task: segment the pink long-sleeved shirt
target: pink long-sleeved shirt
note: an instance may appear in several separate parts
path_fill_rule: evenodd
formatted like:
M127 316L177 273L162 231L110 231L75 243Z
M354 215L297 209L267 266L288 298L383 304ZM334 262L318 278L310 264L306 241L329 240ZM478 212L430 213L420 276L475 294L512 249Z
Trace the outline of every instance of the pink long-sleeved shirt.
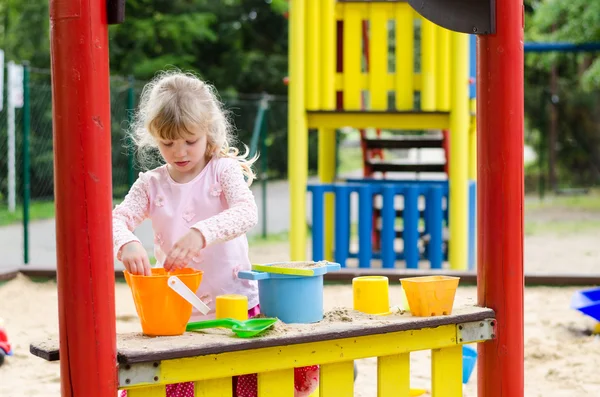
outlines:
M165 165L141 174L122 202L113 211L113 236L115 253L119 253L124 244L139 240L132 232L144 219L151 218L154 235L154 253L158 265L162 266L170 249L191 228L201 230L207 245L188 266L204 271L203 279L196 294L212 309L206 318L194 310L191 321L213 317L216 296L224 294L241 294L247 296L249 309L258 304L258 291L256 282L237 278L237 273L242 270L251 270L247 239L245 233L257 224L257 210L253 195L246 183L239 163L234 159L213 157L202 171L188 183L177 183L171 178Z

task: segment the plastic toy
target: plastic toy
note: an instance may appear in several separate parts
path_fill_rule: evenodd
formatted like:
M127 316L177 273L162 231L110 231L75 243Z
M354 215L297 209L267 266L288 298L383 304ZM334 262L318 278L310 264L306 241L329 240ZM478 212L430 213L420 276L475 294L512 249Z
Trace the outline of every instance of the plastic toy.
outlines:
M571 302L571 308L575 309L597 321L596 325L592 331L592 334L600 334L600 288L599 287L577 291L573 296Z
M456 292L459 282L459 277L447 276L424 276L420 277L404 278L400 280L404 291L406 295L410 310L412 315L421 317L425 316L448 315L452 312Z
M242 271L237 274L239 278L253 280L258 280L259 294L259 301L262 313L269 317L275 317L286 323L314 323L323 320L323 275L328 272L340 270L340 264L327 262L325 266L318 266L313 262L291 262L271 264L280 267L294 268L294 264L300 269L310 268L314 272L314 276L290 275L261 271Z
M203 272L188 268L168 273L163 268L153 268L151 276L133 275L124 270L124 275L132 293L137 313L140 319L143 333L148 336L167 336L182 335L192 314L192 305L168 286L168 279L175 274L190 290L196 291L201 283Z
M189 323L186 328L186 331L191 331L210 328L222 327L231 329L236 335L242 338L248 338L256 336L267 330L278 321L276 318L255 318L243 321L240 321L230 318L223 319L209 320Z
M4 363L5 357L6 356L12 356L13 354L12 347L11 349L11 344L9 343L7 334L5 329L2 325L2 323L0 320L0 366Z

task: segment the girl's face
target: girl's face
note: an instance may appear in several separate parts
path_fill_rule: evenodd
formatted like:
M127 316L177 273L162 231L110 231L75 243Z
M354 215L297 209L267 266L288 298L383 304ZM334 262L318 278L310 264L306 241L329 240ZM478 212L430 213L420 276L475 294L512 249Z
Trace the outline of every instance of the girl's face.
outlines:
M158 143L160 153L168 165L171 176L179 182L185 182L192 179L203 169L207 162L207 137L205 133L202 133L197 129L191 129L192 134L180 139L172 140L159 140Z

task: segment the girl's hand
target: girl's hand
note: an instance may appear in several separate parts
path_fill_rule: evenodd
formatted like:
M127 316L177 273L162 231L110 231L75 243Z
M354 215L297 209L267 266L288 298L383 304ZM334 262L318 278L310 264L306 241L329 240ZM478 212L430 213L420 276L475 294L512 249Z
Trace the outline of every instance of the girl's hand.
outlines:
M136 241L134 241L124 245L121 250L119 258L129 273L136 275L143 275L147 276L151 275L151 270L149 259L146 251L140 243Z
M192 228L181 238L176 242L167 257L163 266L165 270L170 271L185 268L192 258L198 255L204 246L205 242L203 235L199 230Z

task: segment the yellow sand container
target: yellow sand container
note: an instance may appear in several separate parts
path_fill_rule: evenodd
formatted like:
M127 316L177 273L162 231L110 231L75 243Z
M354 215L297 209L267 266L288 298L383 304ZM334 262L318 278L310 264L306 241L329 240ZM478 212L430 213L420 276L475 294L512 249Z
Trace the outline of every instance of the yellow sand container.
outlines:
M352 282L353 288L353 309L368 314L386 314L390 312L389 295L389 282L387 277L383 276L362 276L353 278Z
M248 299L245 295L230 294L216 296L216 319L231 318L238 320L243 321L248 319Z
M411 314L414 316L425 317L451 314L455 297L456 290L459 282L459 277L447 276L425 276L421 277L416 277L399 279L406 294Z

